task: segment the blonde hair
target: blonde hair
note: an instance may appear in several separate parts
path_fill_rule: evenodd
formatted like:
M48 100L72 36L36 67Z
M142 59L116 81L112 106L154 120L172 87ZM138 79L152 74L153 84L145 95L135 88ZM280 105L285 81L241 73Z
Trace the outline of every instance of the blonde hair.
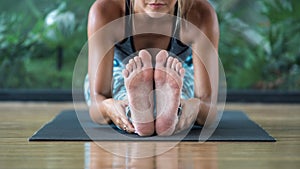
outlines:
M179 16L181 18L186 19L187 17L187 15L190 9L191 9L192 3L193 0L177 0L178 2L178 11L177 16Z

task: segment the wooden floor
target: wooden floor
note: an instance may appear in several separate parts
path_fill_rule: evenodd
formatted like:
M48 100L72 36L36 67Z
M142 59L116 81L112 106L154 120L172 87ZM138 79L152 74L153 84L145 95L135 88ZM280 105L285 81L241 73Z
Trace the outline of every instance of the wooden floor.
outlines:
M120 157L112 154L102 149L94 143L74 142L28 142L27 139L45 123L52 119L60 110L74 108L72 103L5 103L0 103L0 169L21 169L25 168L50 169L55 168L59 169L70 168L91 168L95 169L106 168L138 168L187 169L191 168L210 169L224 168L237 169L245 168L254 169L263 169L267 168L274 169L291 168L296 169L300 169L300 105L283 105L261 104L227 104L225 109L236 109L245 111L250 117L277 139L276 143L252 142L210 142L204 143L184 142L180 143L166 153L157 156L139 159ZM126 147L129 151L134 152L153 151L154 153L169 143L147 143L146 145L141 143L123 143L106 143L113 148Z

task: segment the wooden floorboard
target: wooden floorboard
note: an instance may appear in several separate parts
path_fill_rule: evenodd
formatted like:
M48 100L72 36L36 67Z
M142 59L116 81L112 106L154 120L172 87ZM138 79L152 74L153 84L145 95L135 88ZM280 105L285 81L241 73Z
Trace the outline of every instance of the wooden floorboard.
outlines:
M44 124L50 120L62 110L67 109L73 109L73 103L58 103L28 102L24 103L20 102L0 102L0 169L45 168L53 169L70 168L135 168L163 168L182 169L196 168L211 169L228 168L232 169L239 168L254 169L252 168L267 169L288 168L296 169L300 168L300 104L227 104L225 109L236 110L241 110L247 113L249 117L265 129L270 134L278 140L273 143L259 142L210 142L204 143L186 142L182 142L178 144L172 149L165 153L146 158L127 158L114 155L99 147L96 143L72 142L28 142L28 138ZM162 149L169 146L168 143L141 143L108 142L99 144L104 144L119 151L126 146L126 151L143 155L145 151L156 154Z

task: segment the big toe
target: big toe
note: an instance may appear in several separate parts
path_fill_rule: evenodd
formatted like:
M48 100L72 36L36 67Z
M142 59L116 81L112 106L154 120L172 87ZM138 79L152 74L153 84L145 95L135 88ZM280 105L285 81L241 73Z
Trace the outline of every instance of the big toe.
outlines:
M141 50L139 53L139 55L141 59L142 64L144 68L152 68L152 61L150 53L146 50Z
M164 50L163 50L159 52L156 57L156 68L160 68L165 67L166 62L168 57L168 52Z

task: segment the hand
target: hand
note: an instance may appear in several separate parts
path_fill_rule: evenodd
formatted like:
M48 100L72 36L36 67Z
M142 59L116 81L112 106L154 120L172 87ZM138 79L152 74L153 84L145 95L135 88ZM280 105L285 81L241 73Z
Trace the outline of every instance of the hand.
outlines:
M181 99L182 113L177 124L175 129L175 133L178 133L186 129L187 129L193 125L194 125L195 122L197 118L199 110L200 100L198 99L192 98L194 99L185 100Z
M103 105L107 108L107 114L114 124L125 131L129 133L134 133L135 131L135 130L132 124L128 119L126 115L126 108L128 105L128 101L118 100L110 99L108 99L103 101Z

